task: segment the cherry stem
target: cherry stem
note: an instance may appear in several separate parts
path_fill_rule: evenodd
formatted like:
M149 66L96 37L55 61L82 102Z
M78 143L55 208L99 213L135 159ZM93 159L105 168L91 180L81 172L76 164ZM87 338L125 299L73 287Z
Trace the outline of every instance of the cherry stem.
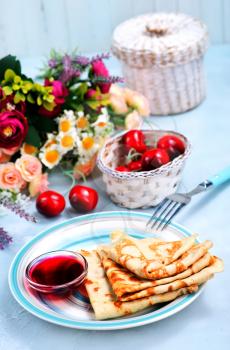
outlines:
M64 175L68 177L72 180L71 184L68 190L63 193L62 193L64 197L66 197L72 187L75 185L76 181L73 175L73 171L71 170L64 170L62 166L60 165L61 170Z
M154 131L154 130L158 130L161 128L159 127L158 126L158 125L154 123L153 122L148 120L149 119L145 119L144 121L150 128L150 129Z
M128 155L126 157L127 161L133 160L135 158L141 156L141 153L135 152L137 151L133 148L132 147L129 151Z
M86 178L83 172L79 171L80 170L75 170L75 172L79 174L83 180L83 182L86 182Z

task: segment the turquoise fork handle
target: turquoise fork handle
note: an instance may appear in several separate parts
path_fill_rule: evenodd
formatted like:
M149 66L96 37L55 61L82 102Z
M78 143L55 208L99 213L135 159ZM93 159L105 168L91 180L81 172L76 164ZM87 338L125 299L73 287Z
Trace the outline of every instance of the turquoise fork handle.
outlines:
M230 180L230 166L224 169L219 173L215 175L208 179L213 185L217 187L218 186L224 183L229 180Z

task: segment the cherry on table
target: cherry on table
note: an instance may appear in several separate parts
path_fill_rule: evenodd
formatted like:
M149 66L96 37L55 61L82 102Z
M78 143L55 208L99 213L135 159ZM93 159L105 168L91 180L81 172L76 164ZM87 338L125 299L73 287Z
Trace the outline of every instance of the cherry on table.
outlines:
M69 194L69 199L71 206L79 212L84 213L91 211L97 206L98 200L98 194L96 190L90 187L85 186L81 185L75 185L71 190Z
M59 193L55 191L49 190L40 194L37 198L36 203L36 207L39 212L44 215L48 217L54 217L58 215L64 210L65 206L65 200L63 196Z

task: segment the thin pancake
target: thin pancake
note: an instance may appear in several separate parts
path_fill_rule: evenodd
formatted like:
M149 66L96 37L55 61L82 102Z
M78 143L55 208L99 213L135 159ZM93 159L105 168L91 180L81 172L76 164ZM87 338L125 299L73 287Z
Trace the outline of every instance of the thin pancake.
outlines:
M194 285L200 285L206 282L213 277L215 273L223 271L223 261L218 258L213 256L212 259L211 265L206 267L200 271L188 277L155 287L151 287L143 290L139 292L124 296L119 300L126 301L135 300L140 298L144 298L152 295L156 295L174 291L182 288L187 287Z
M125 301L129 301L150 296L155 295L166 293L171 291L175 291L182 288L187 287L194 285L198 285L202 284L206 282L213 277L215 273L223 271L223 263L220 259L216 257L212 257L212 261L211 265L192 275L186 278L180 279L181 280L176 280L170 283L153 287L148 288L143 290L136 293L125 295L118 300Z
M203 243L194 245L195 239L195 235L180 241L166 242L161 241L150 244L150 238L147 243L147 244L141 240L136 240L129 236L123 235L110 246L103 246L102 249L107 255L111 259L136 275L142 278L155 280L175 275L184 271L201 257L206 254L208 250L212 245L211 241L206 241Z
M139 257L143 260L149 260L156 261L157 267L159 263L167 265L176 260L184 253L195 244L196 234L177 241L165 241L161 239L152 237L141 239L136 239L123 233L122 231L114 231L111 235L111 240L112 244L108 248L114 256L118 256L122 259L127 260L129 256L134 258Z
M209 253L206 254L192 265L185 271L174 276L153 281L151 280L142 279L135 275L131 272L127 270L113 261L104 253L99 248L98 253L107 276L112 287L114 292L119 300L126 300L125 298L131 295L133 295L140 291L145 290L149 288L170 283L174 281L183 279L188 277L200 271L204 268L210 265L213 259Z
M168 302L175 299L180 296L197 291L198 287L196 285L189 287L179 289L179 290L166 293L163 294L126 302L117 301L114 293L105 274L99 257L95 251L88 252L82 251L81 253L86 257L88 264L88 273L87 278L85 284L90 300L92 306L94 310L96 319L100 320L120 317L132 314L145 309L156 304L161 303Z

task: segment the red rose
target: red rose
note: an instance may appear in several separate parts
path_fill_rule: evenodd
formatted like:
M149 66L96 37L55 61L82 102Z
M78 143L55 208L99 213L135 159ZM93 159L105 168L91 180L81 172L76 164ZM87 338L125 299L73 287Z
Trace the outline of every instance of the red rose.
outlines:
M109 78L109 73L107 69L102 60L96 60L92 62L92 72L95 77ZM96 84L98 85L102 93L108 93L110 89L111 83L100 83Z
M26 135L28 130L28 124L27 120L23 114L16 110L12 111L7 111L0 113L0 148L3 148L8 149L14 147L20 147L20 146L25 138Z
M2 87L0 87L0 98L1 100L4 96L4 93Z
M19 103L15 104L14 101L14 95L12 94L8 96L5 97L2 95L1 94L2 93L0 89L0 99L1 99L0 104L0 110L3 111L9 111L16 110L22 113L23 114L25 114L26 109L26 105L25 102L21 101Z
M50 111L48 110L42 106L40 107L38 111L39 115L49 118L54 118L58 116L61 112L61 105L57 105L57 107L56 105L52 111Z

